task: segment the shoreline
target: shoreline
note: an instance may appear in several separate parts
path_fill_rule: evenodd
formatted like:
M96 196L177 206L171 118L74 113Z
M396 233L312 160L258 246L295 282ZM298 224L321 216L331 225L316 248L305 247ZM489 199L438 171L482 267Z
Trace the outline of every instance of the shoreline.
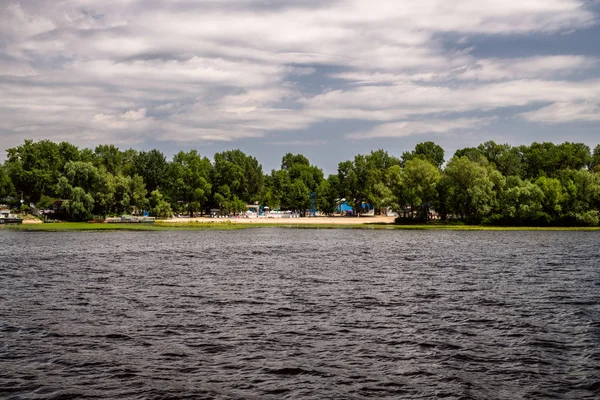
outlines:
M358 217L335 216L333 217L310 217L288 218L209 218L205 217L185 218L173 218L166 220L158 220L162 223L188 223L192 222L197 223L207 223L211 224L220 223L267 225L355 225L378 224L394 224L395 217L380 216Z
M418 230L459 231L600 231L600 227L546 227L516 226L508 227L502 226L468 225L445 223L411 224L394 224L394 217L341 217L334 217L271 218L266 219L248 218L175 218L163 220L158 220L153 224L125 223L97 223L79 222L35 223L23 221L23 225L0 225L0 229L5 229L13 231L49 232L56 231L163 231L186 230L230 230L266 228L311 229L353 229Z

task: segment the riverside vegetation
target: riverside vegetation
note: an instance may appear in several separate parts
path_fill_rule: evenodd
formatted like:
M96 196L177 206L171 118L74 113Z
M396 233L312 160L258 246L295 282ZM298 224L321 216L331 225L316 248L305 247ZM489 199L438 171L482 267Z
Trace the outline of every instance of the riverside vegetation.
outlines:
M23 212L31 202L41 209L58 203L70 221L84 221L99 216L119 215L147 209L153 216L168 217L175 213L195 214L218 208L224 213L239 213L246 210L246 204L257 203L272 208L307 210L314 192L316 208L324 214L332 214L341 197L358 213L366 207L378 210L389 206L400 215L397 221L408 223L427 222L434 216L442 221L459 221L470 224L513 226L598 226L600 205L600 144L592 151L583 143L533 143L528 146L511 146L490 141L473 148L460 149L446 161L443 148L432 142L424 142L397 158L380 149L339 163L337 174L326 176L302 154L285 154L280 169L265 174L257 159L238 150L216 153L212 160L194 150L178 152L170 161L158 150L145 151L121 150L113 145L101 145L93 149L81 149L67 142L37 141L26 140L22 145L7 150L6 160L0 167L0 201L18 207L24 198Z

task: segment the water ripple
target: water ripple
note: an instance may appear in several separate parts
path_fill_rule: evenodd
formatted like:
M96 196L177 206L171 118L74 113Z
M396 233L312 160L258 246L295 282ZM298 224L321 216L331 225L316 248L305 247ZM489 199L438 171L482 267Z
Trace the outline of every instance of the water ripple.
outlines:
M600 259L599 234L594 232L445 232L261 229L225 232L157 232L35 233L0 231L3 246L0 261L0 397L20 399L162 399L240 399L321 398L342 399L385 398L510 399L595 399L600 397Z

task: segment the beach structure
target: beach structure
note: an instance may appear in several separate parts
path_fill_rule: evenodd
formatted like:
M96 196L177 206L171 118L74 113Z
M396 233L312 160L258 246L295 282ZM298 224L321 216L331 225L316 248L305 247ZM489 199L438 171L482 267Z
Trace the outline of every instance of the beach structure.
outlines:
M20 224L22 223L22 219L17 216L17 215L10 213L10 208L6 205L0 205L0 224L4 225L5 224Z
M247 204L246 207L247 208L247 212L245 214L246 217L259 217L257 216L261 215L261 208L259 204Z
M345 199L340 199L337 204L336 207L336 213L344 214L345 215L349 213L351 214L353 212L353 208L347 203Z
M111 218L107 218L105 222L108 223L130 223L151 224L155 224L155 217L143 216L138 216L124 215L120 217Z

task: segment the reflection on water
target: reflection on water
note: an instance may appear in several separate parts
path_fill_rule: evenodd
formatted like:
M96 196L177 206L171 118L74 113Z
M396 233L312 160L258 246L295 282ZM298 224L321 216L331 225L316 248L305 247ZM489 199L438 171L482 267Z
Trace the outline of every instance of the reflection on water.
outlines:
M341 230L300 230L263 228L243 231L36 233L0 231L0 397L33 399L84 398L430 398L479 399L598 398L600 390L600 234L591 232L432 232Z

